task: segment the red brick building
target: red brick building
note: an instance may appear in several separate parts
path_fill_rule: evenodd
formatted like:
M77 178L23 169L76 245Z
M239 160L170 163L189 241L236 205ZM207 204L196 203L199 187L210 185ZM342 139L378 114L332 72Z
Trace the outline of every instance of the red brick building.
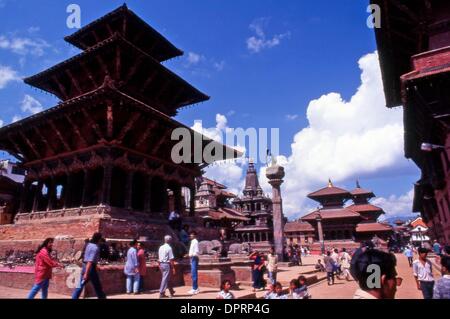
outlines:
M373 239L375 236L385 241L393 234L393 230L391 226L376 221L384 212L381 208L371 204L369 200L375 196L373 192L360 187L359 182L353 191L349 191L335 186L330 181L327 187L314 192L307 196L316 201L321 205L318 209L300 218L297 222L292 222L285 225L285 232L288 242L294 242L311 245L313 250L320 250L320 229L322 230L324 243L326 247L345 247L350 248L359 246L360 241ZM344 205L350 200L354 201L352 205Z
M450 243L450 89L450 2L438 0L417 0L405 1L371 0L372 4L379 5L381 10L381 28L375 29L382 73L387 107L391 108L403 105L404 114L405 144L405 157L414 161L421 171L421 178L416 184L413 211L420 212L424 220L430 228L430 235L442 243Z

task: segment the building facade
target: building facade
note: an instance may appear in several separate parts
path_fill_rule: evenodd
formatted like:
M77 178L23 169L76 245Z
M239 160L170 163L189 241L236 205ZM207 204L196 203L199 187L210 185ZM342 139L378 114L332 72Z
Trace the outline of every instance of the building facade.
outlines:
M419 212L430 229L430 236L444 244L450 242L450 95L450 80L450 2L438 0L419 0L402 2L385 0L371 0L371 3L379 6L381 10L381 27L375 29L387 107L391 108L403 105L405 138L405 157L414 161L421 171L421 178L415 185L413 212Z

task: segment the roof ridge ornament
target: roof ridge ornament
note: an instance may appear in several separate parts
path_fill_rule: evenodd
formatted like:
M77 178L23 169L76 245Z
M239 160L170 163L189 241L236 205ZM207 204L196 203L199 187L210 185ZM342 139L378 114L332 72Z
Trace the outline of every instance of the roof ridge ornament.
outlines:
M329 178L328 185L329 189L330 188L334 187L333 182L332 184L331 178Z

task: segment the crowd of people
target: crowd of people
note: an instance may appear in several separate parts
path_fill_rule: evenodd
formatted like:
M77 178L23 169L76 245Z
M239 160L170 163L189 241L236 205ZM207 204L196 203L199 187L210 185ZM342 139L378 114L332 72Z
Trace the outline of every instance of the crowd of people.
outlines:
M323 256L323 264L320 258L315 265L315 270L327 272L328 285L333 285L336 278L349 281L353 278L358 283L359 287L354 296L355 299L389 299L394 298L398 287L402 284L403 279L397 276L397 260L394 254L377 249L371 242L365 242L354 252L350 253L344 248L340 251L336 249L329 250ZM277 279L279 259L273 246L267 255L255 250L249 254L249 258L252 262L253 292L259 290L264 291L268 288L264 296L267 299L308 299L313 298L308 290L307 279L304 275L291 280L286 291ZM405 247L404 253L410 264L418 289L422 292L424 299L450 299L450 247L438 247L434 244L433 251L437 256L437 260L440 261L442 277L436 281L433 274L433 264L428 258L430 249L422 247L415 249L411 247ZM81 258L82 263L81 272L77 287L73 290L72 299L79 299L83 290L88 283L92 285L98 298L102 299L106 298L98 273L98 264L101 257L102 247L105 242L100 233L95 233L89 241L85 243ZM124 270L126 294L140 294L144 289L145 278L147 270L146 255L144 243L134 240L129 243L129 247L126 254ZM47 298L53 268L63 268L62 264L52 257L54 238L48 238L37 248L35 260L35 282L27 298L33 299L40 291L43 299ZM167 298L166 292L168 289L171 297L175 296L175 291L171 285L171 277L176 275L175 258L172 246L173 238L168 234L158 251L158 268L161 272L161 282L159 292L159 298ZM192 288L188 294L195 295L200 292L198 284L199 246L196 232L192 230L189 234L189 240L184 239L189 246L188 256L190 261ZM229 280L224 280L221 285L217 299L235 299L231 290L233 283ZM372 276L374 268L378 269L379 277L376 281ZM264 277L267 272L268 285ZM419 257L414 260L415 252Z

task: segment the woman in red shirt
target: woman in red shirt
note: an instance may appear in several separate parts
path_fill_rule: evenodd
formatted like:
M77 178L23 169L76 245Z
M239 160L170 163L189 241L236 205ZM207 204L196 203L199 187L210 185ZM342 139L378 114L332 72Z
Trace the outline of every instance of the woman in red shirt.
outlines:
M37 251L36 259L35 264L35 283L30 292L27 299L33 299L41 289L42 299L47 299L48 293L49 282L52 276L52 269L56 267L61 267L63 266L53 259L50 255L53 246L54 240L53 238L47 238L39 247Z
M139 273L140 277L139 282L139 291L141 294L144 290L144 282L146 274L147 269L146 268L146 258L145 247L143 243L139 241L138 246L138 253L137 253L139 268Z

